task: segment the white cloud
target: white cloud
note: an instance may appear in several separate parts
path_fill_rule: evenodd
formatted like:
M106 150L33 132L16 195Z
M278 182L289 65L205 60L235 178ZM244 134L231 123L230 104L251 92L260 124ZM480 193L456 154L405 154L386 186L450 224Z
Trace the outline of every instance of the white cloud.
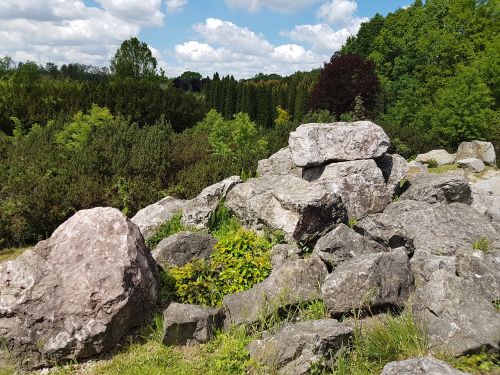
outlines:
M241 8L246 9L250 11L256 11L262 8L267 8L276 11L284 13L290 13L302 8L312 5L318 2L318 0L226 0L226 4L232 8Z
M185 6L187 5L188 1L189 0L166 0L167 12L170 13L174 13L182 11Z
M154 25L159 26L163 24L164 15L160 10L161 4L161 0L96 0L100 5L112 15L118 18L142 25Z
M330 0L319 7L317 14L318 18L322 19L331 24L346 24L350 23L352 18L354 14L357 10L357 2L353 0Z

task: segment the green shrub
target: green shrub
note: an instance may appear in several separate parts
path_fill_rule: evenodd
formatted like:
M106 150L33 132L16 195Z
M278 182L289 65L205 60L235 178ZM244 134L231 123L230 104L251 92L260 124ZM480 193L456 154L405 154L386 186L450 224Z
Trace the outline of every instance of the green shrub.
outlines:
M146 244L151 250L155 248L163 239L168 237L174 234L182 231L187 229L181 224L182 213L177 213L169 220L157 228L152 236L146 240Z
M438 354L437 357L442 360L447 362L454 367L459 370L474 374L497 374L500 369L500 360L495 354L484 352L474 354L456 357L450 355L442 354Z
M176 291L181 302L213 306L220 305L225 295L247 290L255 284L263 280L270 274L271 266L269 250L271 244L251 231L239 229L237 231L228 233L219 239L214 251L209 260L195 260L182 267L173 267L170 271L176 282Z
M223 200L221 200L218 205L216 209L210 218L208 226L210 232L214 237L218 238L222 238L227 236L228 234L236 232L241 226L239 221L230 213L228 209L225 205Z
M427 162L428 169L429 168L435 168L439 167L439 166L438 162L434 159L429 159Z
M473 243L473 250L479 250L485 253L487 253L489 250L489 242L487 238L483 237Z

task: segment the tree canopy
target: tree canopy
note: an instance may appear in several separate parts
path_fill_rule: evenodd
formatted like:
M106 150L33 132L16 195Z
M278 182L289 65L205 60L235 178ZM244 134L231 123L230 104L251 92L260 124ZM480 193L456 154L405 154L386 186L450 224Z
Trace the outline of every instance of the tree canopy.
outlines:
M133 78L152 77L157 74L157 61L147 44L138 40L135 36L123 42L115 54L111 61L111 72L119 78Z

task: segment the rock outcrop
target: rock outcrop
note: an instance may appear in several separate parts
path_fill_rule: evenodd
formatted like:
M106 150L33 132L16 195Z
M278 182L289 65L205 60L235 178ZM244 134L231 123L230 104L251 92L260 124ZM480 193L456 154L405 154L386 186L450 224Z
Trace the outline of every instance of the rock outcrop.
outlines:
M343 345L347 345L354 329L333 319L318 320L301 322L293 324L287 324L277 332L273 334L264 334L263 339L251 342L248 347L251 359L256 361L266 366L270 373L282 375L300 375L310 373L311 366L320 360L333 358Z
M475 158L480 160L486 164L492 166L496 166L496 156L494 148L491 142L478 141L476 140L471 142L462 142L459 146L456 155L456 160L468 158Z
M455 160L455 155L449 154L445 149L441 149L437 150L433 150L426 153L417 155L415 161L420 162L424 164L428 164L432 161L436 161L439 166L447 165L449 164L453 164Z
M281 267L273 270L268 278L262 282L255 285L249 290L234 294L228 295L223 299L223 303L226 313L226 328L234 324L243 324L256 322L260 319L264 318L276 311L279 307L283 307L301 302L305 302L315 300L320 298L320 288L327 274L326 267L319 258L312 257L308 259L301 259L284 263Z
M459 159L455 162L462 168L474 173L478 173L482 172L485 168L485 167L484 163L480 160L476 158L467 158L463 159Z
M193 345L206 342L212 339L218 329L222 328L224 319L223 311L218 308L213 308L187 304L171 303L164 312L163 337L162 342L166 345Z
M380 375L467 375L469 374L458 370L443 362L432 357L420 357L418 358L413 358L406 360L389 363L385 365Z
M28 368L51 365L64 361L84 359L109 350L133 328L139 326L154 309L159 293L159 278L157 268L137 226L128 220L119 210L111 208L97 208L78 212L59 227L48 240L40 242L34 250L29 250L14 260L0 264L0 334L11 353L22 365Z
M138 226L145 240L151 237L159 226L171 219L174 215L182 212L187 203L187 201L168 196L159 201L144 208L138 211L136 215L130 220Z
M490 171L491 173L487 172L486 176L471 183L473 201L472 206L479 212L484 214L489 217L491 221L495 224L500 232L500 171Z
M183 266L195 259L208 259L213 251L213 247L218 242L215 238L208 234L193 232L180 232L164 239L158 244L152 254L154 259L161 267L166 268L170 266Z
M322 165L335 161L349 161L363 159L370 159L377 158L385 154L390 144L389 139L381 127L369 121L360 121L351 123L341 122L329 124L321 124L315 123L302 125L289 135L289 146L295 165L301 167L310 167Z
M289 148L287 147L280 150L271 156L267 159L261 160L258 162L257 173L258 176L275 175L292 175L301 178L302 176L302 168L295 165Z

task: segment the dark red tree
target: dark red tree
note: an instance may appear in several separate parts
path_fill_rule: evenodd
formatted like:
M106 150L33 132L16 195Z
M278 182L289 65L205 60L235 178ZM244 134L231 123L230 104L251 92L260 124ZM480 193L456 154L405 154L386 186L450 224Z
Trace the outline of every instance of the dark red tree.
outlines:
M331 58L329 63L325 63L317 83L313 90L311 97L311 105L312 109L326 109L337 116L350 111L354 110L355 98L359 95L362 99L363 105L368 114L373 114L376 103L376 97L380 87L378 79L375 73L375 63L369 60L364 59L362 56L354 54L345 55L335 54Z

